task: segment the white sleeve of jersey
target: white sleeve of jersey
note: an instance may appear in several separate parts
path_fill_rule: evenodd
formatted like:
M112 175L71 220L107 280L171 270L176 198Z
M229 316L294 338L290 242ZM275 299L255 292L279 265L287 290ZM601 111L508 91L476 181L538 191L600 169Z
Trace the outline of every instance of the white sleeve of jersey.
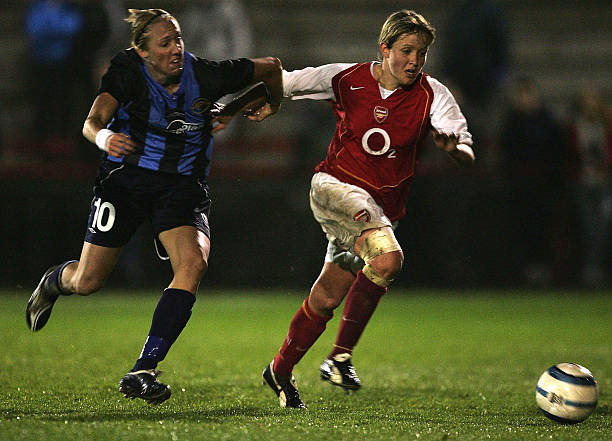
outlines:
M337 74L355 64L356 63L337 63L335 64L328 64L317 67L307 67L303 69L288 72L283 69L283 81L284 97L294 100L299 99L325 100L334 98L334 94L332 86L332 78Z
M458 136L458 144L462 144L466 146L472 146L472 136L468 130L467 122L450 90L439 81L431 77L426 77L434 93L434 97L430 112L430 118L432 126L436 131L447 133L452 133Z

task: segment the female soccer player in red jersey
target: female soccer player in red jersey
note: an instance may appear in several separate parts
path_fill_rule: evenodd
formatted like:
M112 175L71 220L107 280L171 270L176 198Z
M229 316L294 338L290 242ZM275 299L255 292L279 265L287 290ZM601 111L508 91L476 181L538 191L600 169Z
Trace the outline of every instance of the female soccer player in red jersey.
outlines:
M383 294L403 264L403 253L393 233L398 222L405 214L405 202L426 137L431 130L435 145L447 152L461 165L471 165L475 159L466 120L449 90L437 80L422 72L429 47L435 38L435 30L425 18L413 11L402 10L389 15L378 38L383 61L352 64L331 64L283 73L284 96L291 99L323 99L332 101L337 121L335 133L329 146L327 156L316 168L311 184L310 203L315 219L319 222L329 241L323 267L308 296L291 321L288 334L278 353L263 372L264 381L276 392L282 407L306 407L299 395L292 370L325 329L335 310L346 297L342 318L334 346L320 368L321 378L346 389L359 389L361 384L352 364L352 352Z

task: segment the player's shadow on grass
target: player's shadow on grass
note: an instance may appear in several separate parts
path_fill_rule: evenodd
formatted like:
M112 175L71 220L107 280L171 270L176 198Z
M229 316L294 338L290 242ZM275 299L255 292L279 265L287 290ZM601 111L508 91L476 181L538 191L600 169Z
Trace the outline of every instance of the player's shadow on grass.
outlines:
M150 421L157 422L161 420L171 422L208 422L221 423L230 418L234 418L238 416L247 417L257 417L267 415L266 408L250 406L239 406L216 409L178 409L174 407L159 407L139 404L130 409L106 409L93 411L85 411L77 409L66 410L55 415L51 414L42 414L38 412L29 414L21 412L17 415L23 419L34 418L41 421L58 422L85 422Z

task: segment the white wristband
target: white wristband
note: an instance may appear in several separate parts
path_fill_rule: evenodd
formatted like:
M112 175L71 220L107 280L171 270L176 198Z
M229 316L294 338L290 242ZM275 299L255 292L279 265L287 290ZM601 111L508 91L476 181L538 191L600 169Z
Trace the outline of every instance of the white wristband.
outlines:
M107 151L106 144L108 138L116 132L111 131L113 130L107 129L102 129L98 131L98 132L95 139L95 142L99 149L106 152Z

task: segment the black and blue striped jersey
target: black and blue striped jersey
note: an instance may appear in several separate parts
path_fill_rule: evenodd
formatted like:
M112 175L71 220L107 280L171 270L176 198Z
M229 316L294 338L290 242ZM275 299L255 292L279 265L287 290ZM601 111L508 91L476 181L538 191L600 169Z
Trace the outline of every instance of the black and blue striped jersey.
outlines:
M180 85L177 91L171 95L151 77L142 60L133 48L122 51L114 57L108 70L102 78L98 94L106 92L119 101L119 108L107 126L111 131L128 134L138 147L138 152L119 158L104 154L104 161L121 162L156 171L207 178L209 172L213 141L211 134L211 118L209 112L213 103L223 96L243 89L253 80L254 62L245 58L215 62L197 57L188 52L184 52L184 65Z

